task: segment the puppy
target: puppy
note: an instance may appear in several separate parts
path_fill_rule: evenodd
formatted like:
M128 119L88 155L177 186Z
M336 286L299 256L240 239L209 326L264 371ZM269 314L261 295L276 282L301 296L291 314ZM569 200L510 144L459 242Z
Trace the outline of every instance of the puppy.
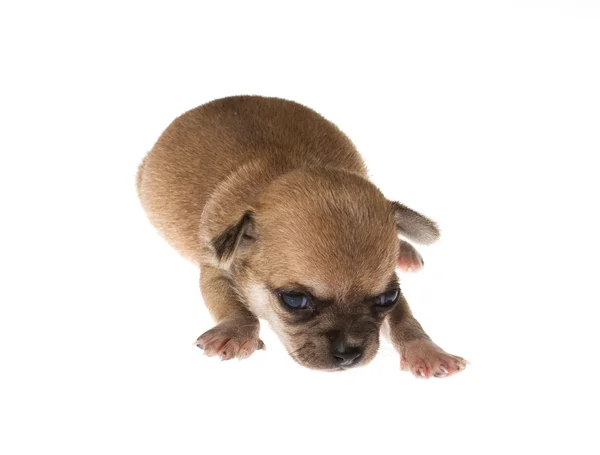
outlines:
M398 235L424 245L436 241L440 232L433 221L399 203L389 201L367 178L366 167L352 143L336 126L312 110L292 101L254 96L239 96L216 100L192 110L177 118L164 132L138 168L137 192L152 224L177 251L200 267L201 294L217 325L199 337L196 343L208 356L219 356L223 359L245 358L265 346L259 337L259 318L268 321L293 359L305 367L333 371L368 364L377 353L382 327L401 356L401 367L423 378L449 376L466 368L464 359L447 353L432 342L410 310L399 286L396 270L419 271L424 263L419 253Z

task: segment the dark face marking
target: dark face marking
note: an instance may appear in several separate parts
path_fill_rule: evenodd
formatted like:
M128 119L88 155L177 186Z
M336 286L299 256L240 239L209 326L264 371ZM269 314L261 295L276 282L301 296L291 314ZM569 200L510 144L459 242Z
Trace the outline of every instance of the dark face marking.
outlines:
M348 292L346 296L336 299L318 297L310 287L296 283L290 283L278 288L271 286L271 291L276 297L275 312L284 323L282 328L286 346L291 357L302 365L313 369L334 370L364 365L371 361L377 352L379 344L379 332L385 316L393 307L400 292L397 278L394 273L383 293ZM301 308L291 308L280 300L281 292L306 296L307 304Z

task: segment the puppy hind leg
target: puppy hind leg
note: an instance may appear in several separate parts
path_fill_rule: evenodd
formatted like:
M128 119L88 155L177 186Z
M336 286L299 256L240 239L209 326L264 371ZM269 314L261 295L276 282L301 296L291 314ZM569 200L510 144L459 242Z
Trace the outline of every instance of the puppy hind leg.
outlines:
M243 359L248 357L258 349L264 349L264 343L259 338L259 331L260 327L258 319L240 302L228 279L219 269L209 266L201 266L200 285L203 298L208 309L217 325L203 334L194 343L209 356L219 356L223 361L235 358Z
M417 272L421 270L424 266L424 262L422 257L418 251L409 243L403 240L399 240L399 253L397 265L400 270L404 272Z

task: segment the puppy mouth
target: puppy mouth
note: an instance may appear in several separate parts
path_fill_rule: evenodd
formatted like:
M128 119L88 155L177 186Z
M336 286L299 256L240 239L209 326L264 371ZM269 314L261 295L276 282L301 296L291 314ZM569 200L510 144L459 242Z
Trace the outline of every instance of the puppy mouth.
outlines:
M362 362L358 362L351 365L341 366L334 366L329 368L323 369L322 370L322 371L329 372L342 372L352 370L354 370L363 366L364 365Z
M356 364L343 366L337 366L333 364L326 364L324 365L317 362L312 362L306 359L302 359L294 353L289 355L295 362L304 367L315 370L325 372L339 372L346 371L353 368L357 366Z
M369 363L373 356L370 349L356 357L355 358L340 362L341 359L335 355L331 357L325 355L321 355L317 352L313 351L314 345L310 344L306 344L300 348L292 351L288 353L293 360L300 365L307 368L319 371L328 372L341 372L359 368Z
M354 365L352 366L348 366L336 367L327 371L335 372L339 372L346 371L354 369L361 365Z
M312 364L311 362L305 361L299 359L292 355L292 359L302 366L311 369L324 372L330 373L338 372L342 372L359 368L365 364L362 362L357 362L352 364L346 365L337 365L333 364L325 365Z

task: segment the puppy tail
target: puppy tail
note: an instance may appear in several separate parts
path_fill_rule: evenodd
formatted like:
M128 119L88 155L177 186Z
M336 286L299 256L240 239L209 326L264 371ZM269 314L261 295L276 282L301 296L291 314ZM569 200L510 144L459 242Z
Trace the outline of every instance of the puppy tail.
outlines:
M392 202L396 224L399 234L419 244L430 244L438 240L440 235L439 229L436 223L428 218L398 202Z

